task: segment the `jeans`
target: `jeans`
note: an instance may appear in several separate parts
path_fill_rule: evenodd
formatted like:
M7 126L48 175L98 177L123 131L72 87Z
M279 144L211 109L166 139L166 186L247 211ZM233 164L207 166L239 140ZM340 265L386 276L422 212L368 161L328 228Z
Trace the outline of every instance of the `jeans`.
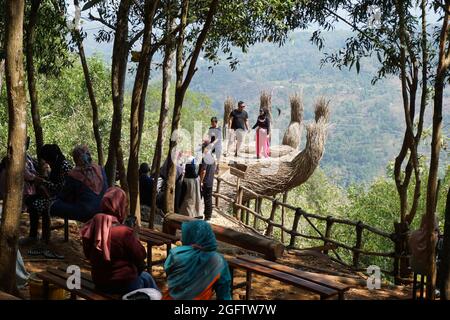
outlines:
M138 289L149 288L159 289L156 283L152 277L148 272L144 271L132 282L131 282L127 288L127 292L130 292Z
M113 294L119 294L123 295L138 289L149 288L153 288L159 290L154 280L151 275L147 272L143 271L137 278L127 285L119 287L117 286L106 286L98 287L96 288L106 293Z

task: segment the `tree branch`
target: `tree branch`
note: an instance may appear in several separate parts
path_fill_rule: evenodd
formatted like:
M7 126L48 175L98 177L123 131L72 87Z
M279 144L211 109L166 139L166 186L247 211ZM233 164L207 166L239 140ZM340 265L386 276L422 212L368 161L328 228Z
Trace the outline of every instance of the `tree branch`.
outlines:
M209 9L206 19L201 32L196 42L195 46L186 76L185 80L184 80L182 85L184 92L189 85L196 70L196 63L202 48L208 32L212 23L213 19L218 7L219 0L212 0Z
M97 21L104 25L112 30L116 30L116 27L109 23L104 19L100 16L99 17L93 16L90 12L89 14L89 19L92 21Z

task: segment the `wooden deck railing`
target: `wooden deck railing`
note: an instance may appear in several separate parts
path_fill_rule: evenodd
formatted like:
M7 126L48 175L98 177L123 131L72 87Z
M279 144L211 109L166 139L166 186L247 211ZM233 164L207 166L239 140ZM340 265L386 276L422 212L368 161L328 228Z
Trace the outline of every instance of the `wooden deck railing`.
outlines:
M394 249L397 241L400 241L399 236L394 233L388 233L359 221L353 221L331 216L325 216L309 213L298 207L293 206L276 198L258 194L244 186L231 183L221 178L217 178L216 188L213 194L215 198L215 206L219 209L220 201L225 201L233 210L233 215L247 225L268 236L273 237L275 229L279 229L281 242L291 249L300 249L298 244L300 239L314 240L322 243L325 248L330 247L333 254L330 258L335 261L350 267L356 271L367 271L361 264L361 256L367 256L387 258L393 259L393 270L380 270L395 277L398 273L399 259L404 259L408 256L395 253ZM377 252L363 249L365 232L383 238L392 243L393 252ZM352 236L355 240L353 246L332 235L338 224L349 227ZM220 193L223 183L237 189L235 198L231 198ZM351 263L344 261L337 252L338 248L350 251L352 256ZM311 227L313 232L306 234L299 229L302 224ZM266 209L270 209L270 213L267 217L262 213L263 201L266 205ZM291 213L287 219L286 215L287 211ZM278 210L281 210L281 215L277 216ZM322 224L322 232L318 224ZM324 253L328 254L328 250L324 249ZM282 197L286 201L287 197Z

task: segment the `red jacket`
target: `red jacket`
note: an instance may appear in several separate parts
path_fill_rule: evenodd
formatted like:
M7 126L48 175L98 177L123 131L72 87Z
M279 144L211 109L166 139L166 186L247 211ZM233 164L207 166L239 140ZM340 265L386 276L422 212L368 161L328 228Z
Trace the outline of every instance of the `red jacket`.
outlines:
M103 257L103 253L95 249L92 241L87 241L83 238L83 249L86 257L91 262L92 268L91 272L94 284L99 287L105 286L110 287L121 286L125 286L136 279L141 272L145 269L145 263L146 253L145 249L138 239L135 237L133 229L123 225L119 225L111 227L111 242L110 253L111 261L106 261Z

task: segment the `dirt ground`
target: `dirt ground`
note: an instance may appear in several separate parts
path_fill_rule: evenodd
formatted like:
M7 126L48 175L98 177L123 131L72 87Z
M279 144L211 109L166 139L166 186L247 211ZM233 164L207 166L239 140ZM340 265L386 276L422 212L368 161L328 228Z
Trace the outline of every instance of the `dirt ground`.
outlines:
M63 242L63 227L52 230L52 238L50 248L56 252L65 256L64 260L56 260L46 259L42 256L28 256L29 245L20 248L27 269L30 273L42 271L51 266L60 267L74 264L79 266L83 272L89 272L89 264L83 255L79 230L80 224L70 221L70 239L68 243ZM287 300L309 300L318 299L318 296L310 293L265 277L253 276L251 299L272 300L276 299ZM317 272L317 268L324 269L330 274L347 276L353 278L357 277L348 270L326 258L306 253L300 255L287 252L280 260L281 263L307 271ZM359 278L361 284L349 290L346 294L346 299L356 300L379 299L408 299L411 295L411 288L403 286L388 286L382 283L382 288L378 290L367 290L364 279ZM161 290L166 289L165 275L162 266L153 266L153 275ZM219 242L219 251L226 255L234 255L250 253L242 249L224 244ZM23 214L21 218L21 235L25 236L28 232L28 214ZM159 259L166 256L165 247L153 249L153 259ZM233 300L245 299L245 288L234 290ZM235 275L235 283L245 282L245 273L237 271ZM63 220L53 219L52 227L62 226ZM30 298L29 290L27 286L21 292L25 298ZM217 222L223 219L215 216L212 223Z

